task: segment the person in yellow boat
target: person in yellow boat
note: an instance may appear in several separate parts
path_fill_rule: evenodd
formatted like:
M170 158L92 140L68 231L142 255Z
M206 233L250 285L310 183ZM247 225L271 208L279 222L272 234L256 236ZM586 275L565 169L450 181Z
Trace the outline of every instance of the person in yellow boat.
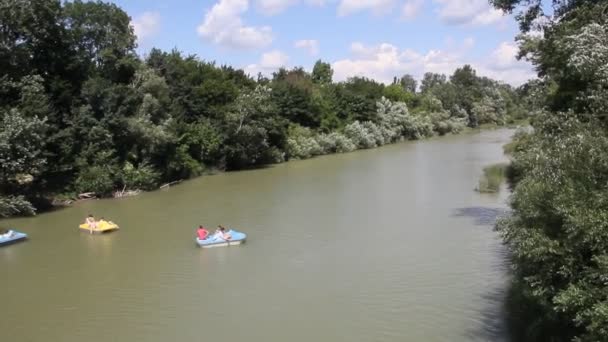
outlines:
M85 220L85 223L88 224L91 234L94 228L95 230L97 226L97 222L95 220L94 216L91 214L89 214Z

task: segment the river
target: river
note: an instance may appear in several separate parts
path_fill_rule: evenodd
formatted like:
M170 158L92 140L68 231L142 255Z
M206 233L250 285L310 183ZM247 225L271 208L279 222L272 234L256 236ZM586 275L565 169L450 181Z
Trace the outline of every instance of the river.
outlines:
M0 225L18 228L31 236L26 242L0 247L1 294L0 333L5 341L253 341L507 341L501 304L507 282L505 251L491 225L496 213L506 208L506 191L497 195L479 194L474 191L483 166L506 160L501 148L511 137L513 130L500 129L391 145L376 149L291 162L262 169L227 173L197 178L166 190L118 200L93 200L31 218L4 220ZM248 242L241 246L200 250L193 241L197 224L230 226L248 233ZM114 220L122 230L104 235L88 235L76 229L88 213Z

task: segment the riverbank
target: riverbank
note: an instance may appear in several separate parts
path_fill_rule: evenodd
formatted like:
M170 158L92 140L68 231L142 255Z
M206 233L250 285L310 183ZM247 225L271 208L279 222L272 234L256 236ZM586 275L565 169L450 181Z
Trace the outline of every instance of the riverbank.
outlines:
M112 191L110 195L105 196L92 193L77 194L75 193L66 193L47 199L51 205L44 210L41 210L40 213L50 210L68 207L79 203L97 199L117 199L135 196L146 192L155 191L166 189L187 179L181 179L164 183L151 190L133 189L122 189ZM527 124L527 120L520 120L507 125L485 124L479 127L474 128L466 127L453 132L441 134L431 130L431 134L407 140L403 137L388 144L402 143L409 141L416 141L423 140L435 137L445 137L453 135L468 134L474 134L482 131L493 130L504 128L515 128ZM381 144L371 146L356 144L347 135L343 135L335 139L342 142L344 147L350 147L343 149L337 149L330 153L320 153L310 154L306 157L294 158L280 161L276 163L263 165L258 165L259 168L293 161L313 158L319 156L346 153L366 149L373 149L387 145ZM238 171L233 169L229 171L216 169L209 169L196 177L203 177L225 172Z

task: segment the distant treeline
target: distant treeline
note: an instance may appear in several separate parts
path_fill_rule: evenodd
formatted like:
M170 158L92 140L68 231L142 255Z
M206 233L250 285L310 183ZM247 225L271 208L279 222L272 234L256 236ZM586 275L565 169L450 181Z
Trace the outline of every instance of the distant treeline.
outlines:
M205 61L176 51L166 52L153 48L144 60L135 53L136 39L127 14L113 3L45 0L0 0L0 217L21 214L30 214L56 196L92 192L104 197L119 189L153 189L166 182L193 177L211 170L240 169L297 158L377 146L396 141L452 132L486 123L500 124L526 116L525 103L520 92L508 85L478 75L467 64L450 76L426 73L420 84L410 75L396 77L392 85L385 85L366 78L354 77L344 82L333 82L331 64L318 60L311 73L299 68L279 70L269 78L259 75L253 79L242 70Z

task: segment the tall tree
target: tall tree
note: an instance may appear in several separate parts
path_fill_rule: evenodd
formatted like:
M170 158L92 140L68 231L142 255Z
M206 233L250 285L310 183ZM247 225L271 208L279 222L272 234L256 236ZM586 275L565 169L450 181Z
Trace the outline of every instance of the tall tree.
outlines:
M330 64L322 61L318 59L313 68L312 75L312 79L314 83L321 84L328 84L332 83L333 71Z
M428 73L425 73L421 82L420 92L424 93L430 90L435 87L446 83L447 79L445 75L427 72Z
M403 89L411 93L415 93L417 88L417 82L412 75L406 74L401 77L399 81L400 84Z
M114 4L97 1L84 2L80 0L76 0L72 2L66 2L64 6L65 25L69 28L77 56L81 65L89 67L84 72L90 73L95 71L118 82L128 82L135 71L136 58L134 52L136 38L130 23L130 18L124 11Z

